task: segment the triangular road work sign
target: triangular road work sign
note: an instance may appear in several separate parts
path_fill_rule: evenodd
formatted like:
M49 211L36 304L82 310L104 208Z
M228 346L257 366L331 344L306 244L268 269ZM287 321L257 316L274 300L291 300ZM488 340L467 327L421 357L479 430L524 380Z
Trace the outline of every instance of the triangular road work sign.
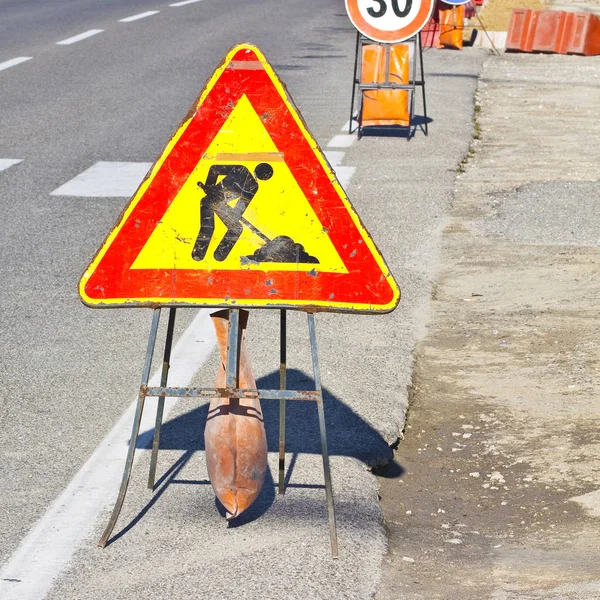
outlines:
M256 47L245 44L232 48L131 200L80 281L80 295L86 304L95 307L178 305L222 307L264 307L366 312L385 312L395 309L401 294L384 261L355 212L322 153L268 62Z

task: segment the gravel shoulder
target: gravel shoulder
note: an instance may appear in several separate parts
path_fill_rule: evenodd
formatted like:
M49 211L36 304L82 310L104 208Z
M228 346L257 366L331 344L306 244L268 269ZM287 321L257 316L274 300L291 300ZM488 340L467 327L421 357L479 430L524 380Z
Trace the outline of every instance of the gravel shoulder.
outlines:
M379 600L397 598L527 599L600 598L600 567L596 559L600 548L600 446L597 433L600 422L600 319L597 313L600 225L595 207L599 193L600 125L596 116L600 100L600 62L597 58L508 54L487 60L478 86L474 143L459 171L452 208L443 231L441 266L432 297L432 315L426 339L417 347L409 418L393 463L380 473L382 503L390 542L383 577L376 596Z

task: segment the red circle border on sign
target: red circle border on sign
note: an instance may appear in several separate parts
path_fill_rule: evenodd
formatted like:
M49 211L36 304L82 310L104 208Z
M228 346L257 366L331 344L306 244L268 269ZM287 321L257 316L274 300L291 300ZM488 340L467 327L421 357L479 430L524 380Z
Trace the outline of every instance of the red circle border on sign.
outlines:
M378 29L367 22L362 16L358 8L358 0L345 0L346 9L349 17L352 23L357 30L370 39L377 42L386 43L398 43L406 40L420 32L425 26L429 20L433 12L435 0L423 0L419 11L411 23L399 29L391 31L386 31Z

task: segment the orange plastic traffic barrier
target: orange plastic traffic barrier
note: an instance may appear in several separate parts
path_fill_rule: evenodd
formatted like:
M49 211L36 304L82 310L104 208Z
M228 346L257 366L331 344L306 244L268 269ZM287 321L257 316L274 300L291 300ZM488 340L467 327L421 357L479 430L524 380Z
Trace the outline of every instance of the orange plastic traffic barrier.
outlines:
M267 443L260 403L258 398L219 398L211 400L204 433L207 467L210 481L217 497L226 510L227 520L238 516L254 502L262 489L267 469ZM245 344L245 330L249 311L240 310L239 364L238 389L257 389ZM228 317L230 311L224 310L211 315L215 327L221 355L222 363L217 377L216 388L226 388L226 371L224 365L227 359Z
M463 39L462 34L464 27L464 5L455 6L449 5L440 1L439 16L440 33L437 48L450 48L462 50L463 45Z
M507 36L506 51L565 53L580 54L589 56L600 54L600 20L595 14L582 12L576 13L561 11L532 11L528 9L513 9L511 20Z
M570 35L567 42L566 53L579 54L589 56L600 54L600 18L592 13L574 13L572 23Z
M409 126L410 120L408 101L408 90L364 90L361 118L361 126L396 125ZM361 83L366 84L386 82L386 47L376 44L363 45L362 56ZM409 80L409 51L407 45L400 44L389 47L389 83L408 84Z
M538 11L534 11L527 9L515 8L512 12L511 20L509 26L505 48L508 51L532 52L533 42L537 21L539 15Z
M566 51L566 35L569 31L573 13L567 13L563 11L543 10L538 12L538 18L533 39L532 51L536 52L563 53Z

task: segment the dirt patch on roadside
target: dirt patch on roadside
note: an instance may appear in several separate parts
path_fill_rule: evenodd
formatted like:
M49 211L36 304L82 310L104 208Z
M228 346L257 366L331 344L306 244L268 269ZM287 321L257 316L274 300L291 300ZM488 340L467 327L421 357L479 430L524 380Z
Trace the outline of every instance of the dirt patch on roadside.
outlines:
M484 4L480 14L481 21L488 31L507 31L510 21L513 8L521 8L535 10L544 10L547 6L546 2L539 0L488 0Z
M452 274L438 283L435 326L418 353L406 439L399 446L395 459L405 472L401 479L381 477L381 493L390 539L385 581L376 598L451 598L457 589L463 599L491 598L499 590L521 594L533 590L600 579L600 568L596 559L600 544L596 523L571 498L595 491L600 483L599 414L597 410L599 352L592 322L600 326L598 317L574 305L562 309L559 290L550 278L546 281L560 310L551 310L552 301L540 289L528 290L541 280L536 264L548 255L544 252L526 268L514 266L531 258L524 247L471 249L472 259L453 265ZM552 265L563 273L565 298L575 295L583 298L598 297L599 285L575 287L583 272L600 268L598 253L572 249ZM547 306L516 309L513 291L520 296L534 294Z

